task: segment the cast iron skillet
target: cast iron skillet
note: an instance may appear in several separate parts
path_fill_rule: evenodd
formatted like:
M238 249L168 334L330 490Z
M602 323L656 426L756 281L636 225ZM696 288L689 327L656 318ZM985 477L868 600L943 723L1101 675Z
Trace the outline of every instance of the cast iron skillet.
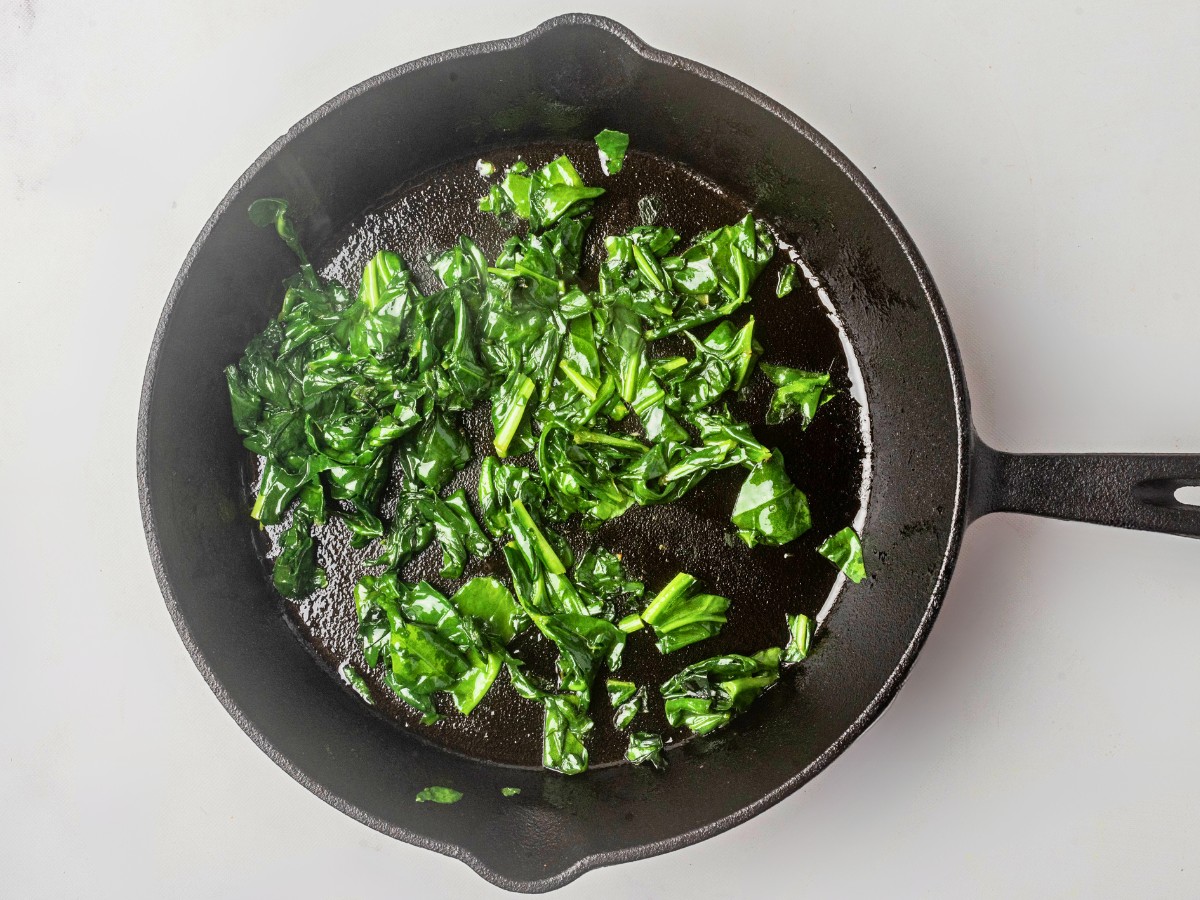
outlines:
M757 92L697 63L649 48L623 27L607 19L571 14L519 37L442 53L382 74L330 101L273 144L235 184L201 232L171 290L151 350L139 416L137 476L151 557L170 613L198 668L235 720L282 768L324 800L381 832L461 859L502 888L535 892L563 885L591 868L669 851L723 831L777 802L816 775L876 718L899 689L938 612L966 524L989 511L1012 511L1200 537L1200 511L1175 500L1176 488L1200 482L1200 455L1011 455L985 446L973 432L958 351L930 273L892 211L858 170L805 122ZM309 246L328 245L341 230L435 169L515 147L587 138L606 126L635 134L635 147L710 180L777 227L831 296L860 373L866 407L860 424L871 451L864 529L871 577L843 593L822 624L817 648L793 686L778 689L726 731L672 750L667 776L623 765L601 766L576 779L490 761L486 752L451 752L371 711L339 683L289 624L263 566L262 549L246 519L247 458L231 426L222 370L262 326L294 261L245 217L248 202L265 195L290 198ZM467 796L453 807L413 803L415 792L431 783L458 786ZM781 555L758 560L767 584L789 584ZM509 785L523 789L516 799L500 796Z

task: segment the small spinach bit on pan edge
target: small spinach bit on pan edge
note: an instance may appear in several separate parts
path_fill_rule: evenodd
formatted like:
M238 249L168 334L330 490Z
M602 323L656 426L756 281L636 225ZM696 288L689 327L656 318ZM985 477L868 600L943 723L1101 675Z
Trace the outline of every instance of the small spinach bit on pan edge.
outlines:
M635 765L648 764L654 768L661 770L666 768L666 761L663 755L663 741L660 735L644 732L633 732L630 737L626 758Z
M609 129L605 129L596 135L595 142L597 146L602 167L605 175L613 175L621 171L629 142L629 134Z
M451 804L456 803L463 798L462 792L443 786L431 786L421 790L415 797L417 803L432 802L440 804Z
M860 583L866 576L861 541L856 531L852 527L847 526L828 538L817 548L817 552L835 565L854 583Z

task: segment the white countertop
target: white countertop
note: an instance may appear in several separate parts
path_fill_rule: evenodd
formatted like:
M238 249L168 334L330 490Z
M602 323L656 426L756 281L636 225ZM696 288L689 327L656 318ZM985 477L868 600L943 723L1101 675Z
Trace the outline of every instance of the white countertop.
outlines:
M278 134L344 88L399 63L437 50L524 31L563 9L554 4L429 4L418 14L397 3L227 2L199 4L11 1L0 6L0 310L3 623L0 627L0 893L15 897L473 897L499 894L461 863L385 838L320 802L273 765L230 720L191 664L159 597L142 536L134 474L135 418L146 352L168 288L194 237L229 185ZM687 14L649 3L612 2L601 8L652 44L707 63L764 91L812 122L869 175L909 229L936 277L961 344L978 428L991 443L1009 450L1200 451L1200 295L1195 282L1200 233L1200 5L1193 3L689 3ZM810 786L747 824L678 853L590 873L561 892L562 897L932 896L1197 896L1200 883L1200 544L1190 540L998 515L971 527L943 612L911 677L886 716Z

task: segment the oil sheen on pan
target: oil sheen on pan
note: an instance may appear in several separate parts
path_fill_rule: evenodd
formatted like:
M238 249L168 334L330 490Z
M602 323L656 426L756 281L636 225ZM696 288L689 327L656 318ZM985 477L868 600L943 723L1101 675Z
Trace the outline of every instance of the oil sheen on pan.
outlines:
M663 656L646 633L631 635L618 677L651 687L648 708L638 719L638 729L661 733L669 748L689 738L687 731L668 727L656 686L690 663L725 652L750 652L784 642L784 613L820 614L835 588L840 573L814 551L823 538L856 519L863 504L870 469L856 368L827 301L812 278L796 277L793 293L778 299L774 290L780 269L791 262L786 235L777 235L782 248L755 284L752 301L731 318L737 326L753 314L765 362L831 373L838 394L804 431L795 419L774 427L762 423L772 387L758 374L730 411L750 423L763 444L782 449L792 481L809 497L813 527L788 546L747 548L735 535L728 518L745 473L739 470L716 472L676 504L634 509L590 533L573 523L555 526L579 553L594 542L620 555L630 577L645 582L649 598L680 570L698 577L708 591L731 598L727 624L717 636ZM541 756L543 708L517 696L503 674L468 718L453 712L428 727L362 661L351 591L373 549L352 550L345 525L336 519L314 531L329 584L300 602L279 601L295 630L337 679L336 669L347 660L363 674L376 701L375 712L453 752L502 764L538 768ZM468 233L492 259L511 232L512 225L476 208L488 185L471 157L397 189L356 220L344 223L313 257L322 275L354 287L364 264L381 248L400 253L426 291L437 285L425 259ZM487 157L500 171L519 157L536 167L566 151L587 183L604 185L585 244L583 281L593 286L606 235L640 224L638 201L645 196L657 200L658 222L675 228L684 239L740 219L750 208L711 182L677 165L631 148L621 174L604 177L592 142L570 142L500 149ZM405 581L426 579L447 594L477 574L508 578L501 554L469 562L461 580L439 579L441 555L436 543L403 570ZM629 736L615 727L604 690L593 691L594 728L588 740L591 767L622 763ZM484 405L462 417L474 449L472 460L449 488L465 487L473 503L480 462L491 450L491 425ZM535 672L552 679L556 649L530 627L510 647ZM258 533L263 561L275 554L275 539L287 522ZM249 456L244 474L252 491L258 472ZM796 674L785 671L777 691L789 691ZM395 503L391 496L381 510L389 518Z

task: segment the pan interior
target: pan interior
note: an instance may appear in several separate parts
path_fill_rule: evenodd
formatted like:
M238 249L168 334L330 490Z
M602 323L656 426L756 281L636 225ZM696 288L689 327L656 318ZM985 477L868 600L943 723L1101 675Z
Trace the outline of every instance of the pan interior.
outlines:
M680 570L699 577L709 591L732 599L728 623L718 636L663 657L656 649L648 630L630 635L619 677L650 686L650 707L635 720L635 729L659 732L671 746L686 741L686 733L666 725L656 686L689 663L724 652L750 653L785 641L784 614L803 612L815 617L833 594L838 571L814 551L823 538L859 518L868 470L858 370L839 325L813 278L796 277L794 292L781 299L774 295L779 270L796 259L782 226L771 222L781 248L755 285L753 300L734 315L737 326L753 315L764 361L813 370L830 370L839 393L804 431L795 419L775 427L763 423L772 388L760 372L730 407L766 445L782 450L791 479L809 497L813 529L785 548L747 548L734 534L728 518L745 473L740 469L714 473L681 502L632 510L590 533L573 523L558 527L579 553L593 542L620 554L631 577L645 582L648 598ZM373 549L352 550L346 526L337 521L317 529L321 561L329 576L328 586L300 602L279 601L291 626L335 679L338 665L348 660L365 675L376 701L375 713L439 746L470 757L514 766L540 765L542 708L518 697L503 674L469 718L446 706L444 719L428 727L364 665L358 643L351 591ZM380 248L395 251L407 260L424 290L438 286L426 258L453 244L461 232L471 236L492 259L515 225L476 208L488 185L471 157L445 166L391 192L362 215L335 228L313 255L323 275L355 288L363 266ZM685 243L700 233L740 219L751 207L684 166L632 149L621 174L605 177L592 143L560 142L507 147L487 155L500 171L519 157L536 166L566 151L588 184L602 185L607 193L596 202L585 248L584 287L593 287L605 236L640 224L639 199L649 196L658 200L659 222L677 229ZM447 595L470 577L487 573L509 581L501 555L473 561L458 582L438 578L441 555L436 543L400 573L405 580L427 579ZM628 738L615 725L601 684L592 693L595 728L588 742L593 767L622 761ZM464 415L463 424L474 446L472 461L454 481L474 499L480 460L492 450L489 413L486 404ZM536 672L552 679L555 649L530 628L510 648ZM255 535L264 565L269 567L281 525ZM247 454L243 475L249 492L257 479L256 462ZM650 351L658 355L688 346L682 340L673 347L662 341ZM532 467L532 456L512 460Z

